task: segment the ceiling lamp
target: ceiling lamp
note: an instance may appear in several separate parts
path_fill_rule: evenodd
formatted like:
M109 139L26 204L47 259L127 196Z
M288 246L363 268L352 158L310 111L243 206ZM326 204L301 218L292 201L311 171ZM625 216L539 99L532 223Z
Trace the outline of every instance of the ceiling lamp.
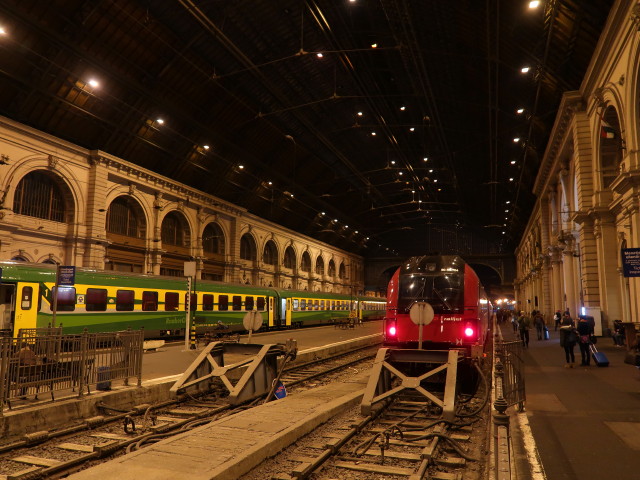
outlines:
M158 125L162 125L164 124L164 120L161 118L157 118L156 121L156 123L160 124Z
M0 27L0 35L6 35L7 33L4 27Z
M88 82L88 83L91 87L95 88L99 87L99 83L98 81L94 79L90 79Z
M323 54L320 52L319 52L316 54L318 58L323 58Z
M537 8L540 4L540 1L538 0L533 0L528 3L529 9L533 9Z
M526 67L522 67L520 71L522 72L520 73L528 73L530 69L530 67L528 66L524 66Z
M520 108L516 110L517 114L522 114L524 112L524 108Z

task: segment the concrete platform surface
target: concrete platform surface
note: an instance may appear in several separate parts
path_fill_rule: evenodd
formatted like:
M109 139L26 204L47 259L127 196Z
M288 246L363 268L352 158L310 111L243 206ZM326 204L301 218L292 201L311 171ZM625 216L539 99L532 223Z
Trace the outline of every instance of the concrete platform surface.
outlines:
M580 366L581 360L579 346L575 347L576 363L574 368L565 368L565 354L559 343L559 332L550 331L550 340L536 340L536 332L532 329L529 348L524 351L526 402L525 413L512 412L511 426L515 426L514 434L525 444L518 449L518 480L536 479L569 480L640 479L640 371L634 366L624 363L626 349L614 347L612 338L599 338L596 347L608 356L610 363L609 367L596 367L592 359L589 366ZM517 339L508 327L502 327L506 341Z
M67 477L74 480L111 479L125 480L142 479L165 480L234 480L320 425L339 412L353 405L359 404L369 375L365 373L348 382L337 382L247 410L171 438L103 464Z

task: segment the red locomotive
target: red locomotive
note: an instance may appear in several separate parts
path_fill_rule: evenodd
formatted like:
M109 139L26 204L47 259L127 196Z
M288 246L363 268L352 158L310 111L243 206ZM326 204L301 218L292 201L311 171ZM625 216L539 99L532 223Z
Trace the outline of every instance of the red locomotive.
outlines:
M389 283L387 294L387 311L385 319L385 345L408 349L422 348L428 350L459 349L468 359L483 356L486 341L490 338L489 333L492 308L476 273L461 257L453 255L416 256L407 260L395 273ZM420 303L429 305L433 312L433 318L418 320L415 324L410 315L411 307ZM417 323L422 323L421 328Z

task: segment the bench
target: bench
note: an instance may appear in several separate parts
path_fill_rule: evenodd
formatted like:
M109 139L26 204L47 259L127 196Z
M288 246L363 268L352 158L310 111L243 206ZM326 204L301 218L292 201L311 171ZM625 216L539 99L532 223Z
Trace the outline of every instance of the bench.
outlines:
M339 317L341 318L336 318L332 319L333 325L334 323L334 328L341 328L345 329L350 328L354 328L355 324L354 320L358 320L357 319L345 317Z

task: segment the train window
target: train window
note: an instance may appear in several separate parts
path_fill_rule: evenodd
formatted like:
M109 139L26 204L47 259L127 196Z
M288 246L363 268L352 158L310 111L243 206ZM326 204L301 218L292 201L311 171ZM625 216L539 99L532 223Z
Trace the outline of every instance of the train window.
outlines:
M203 294L202 306L202 310L207 311L211 311L213 310L214 300L214 296L211 294Z
M27 310L31 309L32 304L33 288L29 286L25 286L22 290L21 299L21 309L23 310Z
M233 296L232 299L232 308L234 311L238 311L242 309L242 297L240 296Z
M321 300L320 303L320 310L325 310L325 300Z
M75 287L60 286L62 287L53 287L52 292L58 289L57 296L57 311L75 311L76 295L76 291Z
M300 302L300 310L304 311L305 309L306 311L306 299L301 299Z
M107 289L88 288L86 293L85 302L85 311L106 311L107 301Z
M192 311L196 311L197 309L197 294L195 293L190 294L190 298L188 296L189 294L185 293L185 312L187 308L187 299L189 299L190 310Z
M175 292L165 292L164 311L177 311L179 304L179 294Z
M332 300L331 303L330 309L333 310L335 310L335 301Z
M116 290L116 311L134 311L134 290Z
M265 298L263 297L257 297L257 304L256 306L258 311L264 311L265 309L265 303L266 305Z
M158 292L150 291L143 291L142 296L142 311L158 311Z
M319 308L319 300L315 300L314 303L314 310L318 310Z
M218 302L218 310L221 311L227 311L229 308L229 300L227 295L219 295Z
M254 298L252 297L247 296L246 298L245 296L245 310L249 310L247 311L253 310L254 306Z
M299 309L299 300L297 299L293 299L293 309L294 311L298 311Z

